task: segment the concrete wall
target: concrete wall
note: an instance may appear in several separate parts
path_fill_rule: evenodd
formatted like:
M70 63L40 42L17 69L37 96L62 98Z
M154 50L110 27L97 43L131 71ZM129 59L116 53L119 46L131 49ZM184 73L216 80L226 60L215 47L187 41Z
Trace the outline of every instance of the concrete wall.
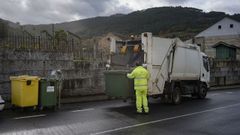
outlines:
M215 58L216 56L216 49L214 48L212 48L212 46L221 41L226 43L229 44L234 45L240 47L240 35L231 35L227 36L220 36L204 37L196 37L194 41L197 44L201 45L201 50L206 53L209 57ZM237 60L240 60L240 52L238 49L237 52Z
M240 84L240 61L220 60L214 60L212 61L211 62L211 84L209 85L213 86L226 85Z
M6 99L10 100L10 83L9 76L23 75L27 74L28 75L35 75L43 77L49 75L51 71L57 69L62 69L64 76L62 97L75 96L90 95L104 93L103 77L104 63L99 60L78 60L74 59L74 52L53 52L25 51L27 50L22 51L18 51L11 49L1 49L0 52L0 94ZM94 55L91 51L89 55Z

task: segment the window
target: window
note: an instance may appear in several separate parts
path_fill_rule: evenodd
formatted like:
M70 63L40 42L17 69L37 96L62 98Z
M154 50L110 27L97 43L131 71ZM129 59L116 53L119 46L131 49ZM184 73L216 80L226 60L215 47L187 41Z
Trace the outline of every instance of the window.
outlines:
M218 25L218 29L221 29L223 27L220 25Z
M228 59L235 60L236 58L236 48L233 48L222 45L220 45L216 47L216 58L219 59Z
M235 26L232 24L230 24L230 28L233 28Z
M209 70L209 61L207 56L203 56L203 65L206 71L209 72L210 68Z

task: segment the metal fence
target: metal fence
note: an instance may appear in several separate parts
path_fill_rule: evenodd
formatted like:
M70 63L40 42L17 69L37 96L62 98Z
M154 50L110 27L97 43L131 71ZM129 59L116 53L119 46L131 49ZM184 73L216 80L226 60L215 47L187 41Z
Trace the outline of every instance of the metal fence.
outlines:
M72 53L75 61L83 61L96 62L96 60L101 62L103 61L107 61L103 57L104 55L102 51L98 47L97 48L98 44L97 42L90 39L81 40L76 38L72 38L70 35L66 40L61 40L53 39L50 37L41 36L37 36L17 35L12 35L14 36L9 36L5 38L0 38L0 50L5 50L24 51L28 51L45 52L49 52Z
M2 49L6 49L23 50L42 51L53 52L51 51L66 52L70 52L77 51L81 50L81 42L78 40L71 38L70 38L66 40L61 40L61 41L54 39L49 39L45 37L37 36L38 37L20 36L9 36L3 39L0 39L0 48Z

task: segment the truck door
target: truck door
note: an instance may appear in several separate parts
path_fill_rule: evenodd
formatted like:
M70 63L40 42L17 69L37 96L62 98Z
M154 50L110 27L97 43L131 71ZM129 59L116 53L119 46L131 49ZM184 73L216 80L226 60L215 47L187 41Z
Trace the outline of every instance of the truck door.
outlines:
M210 80L210 73L209 58L207 56L203 55L202 54L202 59L201 74L201 80L202 82L206 82L208 85L208 83Z

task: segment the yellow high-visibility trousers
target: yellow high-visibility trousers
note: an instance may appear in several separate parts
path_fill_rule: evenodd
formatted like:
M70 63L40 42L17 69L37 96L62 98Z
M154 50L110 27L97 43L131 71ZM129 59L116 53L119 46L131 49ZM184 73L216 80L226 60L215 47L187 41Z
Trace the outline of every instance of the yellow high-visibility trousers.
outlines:
M142 113L142 106L143 108L145 113L148 113L149 111L148 103L147 94L147 90L135 90L136 96L136 105L137 111L138 113Z

